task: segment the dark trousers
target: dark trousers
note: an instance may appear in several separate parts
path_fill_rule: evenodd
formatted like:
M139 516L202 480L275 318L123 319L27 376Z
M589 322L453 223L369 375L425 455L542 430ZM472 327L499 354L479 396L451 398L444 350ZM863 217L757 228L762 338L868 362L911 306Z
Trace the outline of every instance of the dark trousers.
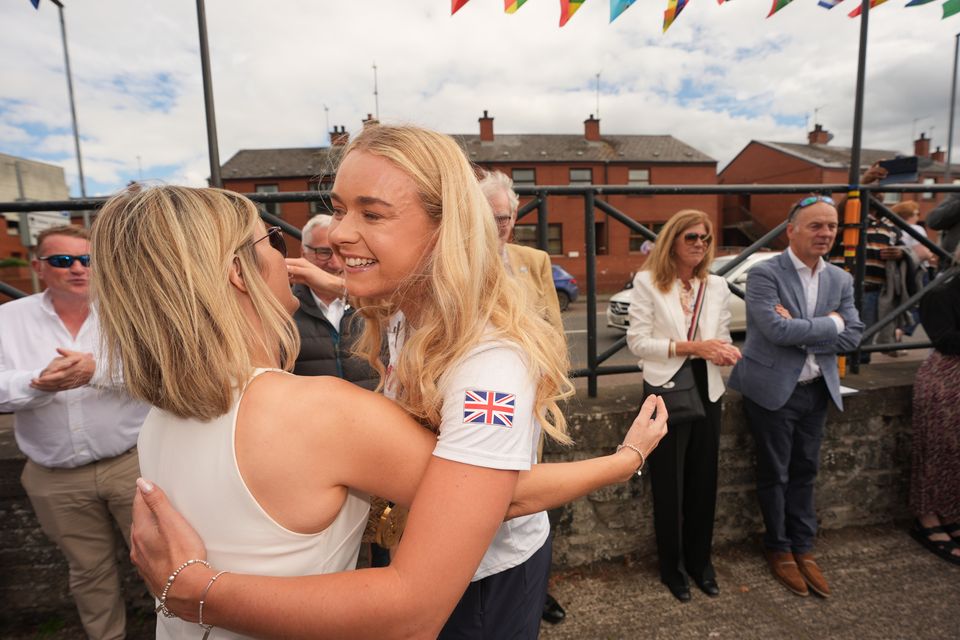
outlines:
M707 388L706 363L702 360L692 360L694 377L706 411L706 417L701 420L683 423L669 423L667 434L649 457L649 464L654 504L654 520L661 580L671 586L687 585L687 574L699 580L715 579L715 572L710 559L717 493L717 476L721 409L720 402L709 402Z
M537 640L547 589L547 584L552 554L552 540L549 536L544 545L522 564L471 583L438 636L439 640Z
M763 540L765 548L775 551L805 553L813 549L817 528L814 500L814 487L819 465L819 458L829 399L828 389L822 378L810 384L797 386L786 404L776 411L767 410L744 396L743 400L748 424L756 442L757 454L757 492L766 530Z

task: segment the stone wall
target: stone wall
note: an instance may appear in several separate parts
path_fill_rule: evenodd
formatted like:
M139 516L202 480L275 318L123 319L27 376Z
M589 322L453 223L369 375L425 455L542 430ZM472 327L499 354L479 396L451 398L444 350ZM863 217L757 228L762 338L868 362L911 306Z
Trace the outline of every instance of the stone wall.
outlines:
M818 489L818 513L824 529L888 522L907 516L909 457L911 373L899 376L904 382L869 390L847 398L845 412L830 411ZM10 416L0 416L0 629L3 622L37 620L44 616L73 611L66 584L67 569L61 557L40 530L18 479L24 461L13 443ZM554 563L558 566L576 566L627 555L647 555L655 552L649 480L647 476L596 492L551 514L557 524L554 545ZM762 527L754 489L753 444L743 420L741 398L729 391L724 400L724 417L721 436L719 492L715 537L717 545L756 537ZM579 398L567 411L577 446L570 450L548 445L547 460L572 460L609 453L620 442L640 400L637 387L606 387L597 399ZM124 557L126 590L139 609L149 607L131 567Z

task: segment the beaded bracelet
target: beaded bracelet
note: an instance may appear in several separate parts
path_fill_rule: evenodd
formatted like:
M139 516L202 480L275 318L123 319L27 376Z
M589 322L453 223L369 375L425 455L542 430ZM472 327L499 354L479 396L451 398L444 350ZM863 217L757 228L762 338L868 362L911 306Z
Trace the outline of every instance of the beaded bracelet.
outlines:
M210 569L210 565L207 561L200 559L192 559L185 562L172 572L168 578L166 583L159 598L159 604L156 609L156 613L162 614L165 617L172 618L177 616L168 610L165 603L170 589L174 581L183 570L189 566L196 564L201 564Z
M224 574L229 572L224 570L216 574L211 578L201 594L199 602L199 616L198 625L204 630L204 634L201 640L207 640L208 636L214 625L210 624L205 624L203 621L203 610L206 597L214 582Z
M638 447L632 444L625 443L617 446L617 452L624 448L628 448L636 452L640 457L641 461L640 465L636 471L637 477L642 476L642 470L645 464L645 459L644 455Z

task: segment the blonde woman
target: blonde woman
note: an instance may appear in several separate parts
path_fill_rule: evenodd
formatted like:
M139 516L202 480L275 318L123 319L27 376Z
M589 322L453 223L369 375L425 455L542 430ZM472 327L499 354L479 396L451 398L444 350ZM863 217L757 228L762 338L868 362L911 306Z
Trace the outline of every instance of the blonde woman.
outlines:
M398 403L441 434L423 429L393 403L333 379L293 377L271 369L287 366L297 349L287 313L292 305L276 234L262 227L250 202L226 191L165 188L116 198L100 213L94 239L97 286L107 334L134 393L158 406L146 423L141 451L146 481L141 481L133 537L133 557L164 608L181 619L159 617L161 637L196 636L203 601L202 622L245 634L273 637L436 637L484 560L496 576L526 563L495 542L502 519L535 512L629 475L665 432L663 407L651 400L627 437L628 451L584 462L530 467L541 418L559 435L564 427L555 401L564 393L563 363L548 344L521 335L541 322L511 301L511 284L500 266L492 221L465 159L451 139L410 127L366 131L349 146L335 184L336 219L330 238L346 264L348 286L363 299L369 327L392 325L393 363L386 371L373 355L381 350L377 328L364 337L367 355L381 370ZM350 506L356 497L347 486L412 506L407 531L389 568L295 578L267 578L344 570L355 560L362 520ZM487 387L491 354L528 373L515 390L512 409L464 410L466 391L492 391L495 403L510 404L500 393L511 374L497 369L496 386ZM494 622L520 623L526 612L518 601L503 604ZM448 428L449 415L457 415L489 440L475 444L465 429ZM508 535L520 534L529 520L506 523ZM523 597L535 601L533 616L540 617L543 593ZM463 628L462 637L483 637L484 628ZM198 532L175 512L161 485ZM536 538L528 547L534 556L543 548Z
M631 352L642 359L644 383L664 387L690 358L696 388L705 409L705 418L684 422L671 421L671 429L650 461L656 537L661 580L681 603L690 601L689 576L707 596L719 596L719 588L710 558L715 507L720 424L720 398L725 393L719 367L733 365L740 357L740 351L730 343L728 300L730 295L725 279L708 273L714 256L713 227L710 218L701 211L687 210L677 212L664 226L641 271L635 277L631 292L630 317L627 342ZM698 325L692 328L699 294L703 294Z

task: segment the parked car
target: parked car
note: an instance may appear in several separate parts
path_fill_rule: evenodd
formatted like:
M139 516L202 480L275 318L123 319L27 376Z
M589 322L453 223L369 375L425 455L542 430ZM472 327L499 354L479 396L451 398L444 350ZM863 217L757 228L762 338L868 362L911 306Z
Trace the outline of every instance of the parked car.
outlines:
M629 322L630 288L632 288L632 281L625 289L613 295L610 299L606 312L607 326L624 331L628 328ZM725 275L726 280L745 290L749 270L754 266L779 254L779 251L761 251L751 255L741 264ZM746 331L746 317L744 300L735 295L731 295L729 309L731 314L730 329L732 333L742 332ZM715 258L710 271L715 272L738 256L728 255Z
M568 272L561 267L552 264L552 274L561 311L565 311L568 308L569 304L577 299L579 291L576 279Z

